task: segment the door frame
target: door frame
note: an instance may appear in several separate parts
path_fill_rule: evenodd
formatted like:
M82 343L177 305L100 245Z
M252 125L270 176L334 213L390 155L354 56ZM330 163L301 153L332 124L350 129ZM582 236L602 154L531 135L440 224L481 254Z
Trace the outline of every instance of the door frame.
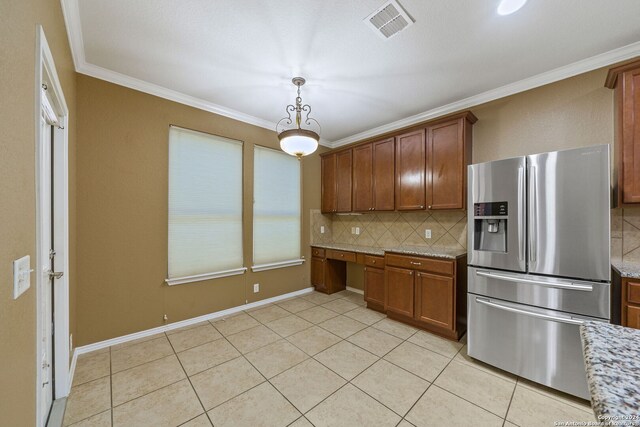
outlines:
M36 326L36 418L38 426L42 418L40 401L42 384L41 373L41 325L44 320L40 308L42 287L47 285L43 279L43 274L38 270L45 263L41 256L43 252L42 225L43 221L50 220L49 215L43 212L43 191L51 186L51 176L43 176L42 139L40 124L43 105L41 97L41 89L46 82L47 90L60 121L60 126L54 128L54 146L51 153L54 165L54 185L53 192L54 212L54 221L52 225L56 255L56 268L60 268L64 273L61 279L57 279L51 295L54 306L54 329L53 356L55 361L53 374L55 379L53 390L53 400L68 396L70 387L69 302L69 264L68 151L68 130L69 112L55 66L54 60L42 26L36 25L35 107L35 176L36 210Z

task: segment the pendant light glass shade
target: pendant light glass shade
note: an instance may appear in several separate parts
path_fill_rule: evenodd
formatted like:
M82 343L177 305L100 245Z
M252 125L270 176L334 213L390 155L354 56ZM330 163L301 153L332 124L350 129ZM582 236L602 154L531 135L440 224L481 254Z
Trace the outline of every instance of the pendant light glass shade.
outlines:
M318 147L319 135L315 132L302 129L292 129L283 132L278 135L280 142L281 149L288 154L293 155L299 158L310 154L316 151Z
M287 117L282 118L276 125L276 129L282 150L287 153L295 156L299 159L316 151L320 138L319 133L313 130L302 128L302 124L309 126L315 125L319 130L321 125L314 119L309 117L312 108L307 104L302 105L302 99L300 95L300 87L305 84L305 79L301 77L296 77L292 79L292 83L297 86L297 96L295 101L295 105L291 104L286 107ZM306 115L303 121L302 115L304 111ZM291 116L294 112L294 117Z

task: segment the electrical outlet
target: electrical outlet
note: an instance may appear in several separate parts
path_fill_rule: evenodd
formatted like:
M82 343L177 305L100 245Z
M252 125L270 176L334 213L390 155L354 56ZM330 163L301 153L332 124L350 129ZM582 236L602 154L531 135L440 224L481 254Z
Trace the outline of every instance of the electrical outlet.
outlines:
M320 226L320 233L323 234L325 233L325 226Z
M425 232L425 238L430 239L432 238L431 231L430 229L426 229Z
M253 291L254 293L258 293L259 291L259 287L260 287L259 283L257 283L253 285Z
M360 227L355 227L355 234L358 235L360 234Z
M168 317L165 313L163 316L163 320L166 321L168 321Z
M355 234L355 227L352 227L351 230L351 234Z

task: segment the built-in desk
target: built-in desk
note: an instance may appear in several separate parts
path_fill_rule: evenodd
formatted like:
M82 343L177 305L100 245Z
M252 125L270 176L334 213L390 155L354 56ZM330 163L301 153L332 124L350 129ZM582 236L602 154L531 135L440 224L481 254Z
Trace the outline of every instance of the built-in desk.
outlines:
M451 339L459 339L466 330L466 300L467 285L465 252L413 247L376 248L347 245L316 245L312 247L311 272L311 281L316 290L330 294L346 289L346 263L351 262L364 265L364 297L368 308L386 313L388 317L428 330Z

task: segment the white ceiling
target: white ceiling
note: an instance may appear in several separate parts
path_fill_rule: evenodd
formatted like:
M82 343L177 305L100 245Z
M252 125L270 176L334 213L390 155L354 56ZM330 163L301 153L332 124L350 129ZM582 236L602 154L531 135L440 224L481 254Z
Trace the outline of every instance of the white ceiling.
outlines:
M345 143L367 134L353 135L384 125L384 130L439 113L502 96L640 54L640 0L531 0L519 11L507 17L495 13L499 0L399 0L416 23L387 41L374 33L362 20L382 4L384 0L135 0L62 0L77 69L82 72L221 113L269 128L283 115L285 105L292 102L296 91L289 79L300 74L308 80L302 91L303 101L310 104L322 128L323 140ZM455 102L472 97L467 103Z

